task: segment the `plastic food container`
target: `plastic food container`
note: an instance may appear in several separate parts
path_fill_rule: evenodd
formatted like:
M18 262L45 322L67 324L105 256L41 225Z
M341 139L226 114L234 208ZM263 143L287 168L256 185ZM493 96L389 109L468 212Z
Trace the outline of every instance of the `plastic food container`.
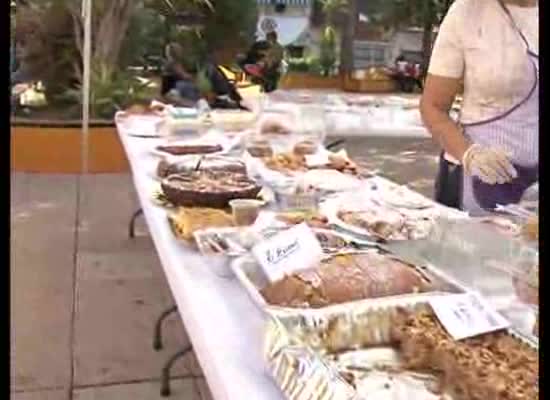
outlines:
M320 194L316 191L299 192L294 189L291 189L283 187L279 187L274 190L277 206L280 211L286 211L290 210L295 211L317 211L320 199Z
M251 199L236 199L229 202L231 207L234 221L236 226L248 226L253 224L256 220L259 214L261 207L264 204L260 201Z

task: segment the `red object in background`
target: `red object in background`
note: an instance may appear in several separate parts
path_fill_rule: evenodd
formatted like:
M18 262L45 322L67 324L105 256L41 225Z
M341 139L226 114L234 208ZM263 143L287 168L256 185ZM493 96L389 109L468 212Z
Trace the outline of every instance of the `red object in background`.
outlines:
M263 75L263 69L259 66L256 64L248 64L244 66L244 70L249 74L255 77L262 77Z

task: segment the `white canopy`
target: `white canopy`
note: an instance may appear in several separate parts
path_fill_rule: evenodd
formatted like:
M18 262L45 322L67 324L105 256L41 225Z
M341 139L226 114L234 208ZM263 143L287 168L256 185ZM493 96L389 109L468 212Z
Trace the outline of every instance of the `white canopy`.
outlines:
M257 30L259 38L264 38L267 32L275 30L277 32L279 43L284 46L290 45L298 39L302 33L308 29L309 25L309 16L305 15L301 16L269 15L260 15L258 21Z

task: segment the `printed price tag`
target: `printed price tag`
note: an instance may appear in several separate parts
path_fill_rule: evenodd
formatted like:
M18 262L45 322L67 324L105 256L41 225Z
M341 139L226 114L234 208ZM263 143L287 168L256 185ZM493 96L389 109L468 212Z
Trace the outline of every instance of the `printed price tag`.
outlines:
M269 281L272 282L277 281L298 270L307 269L313 267L321 260L323 252L322 248L317 238L314 233L306 224L303 223L277 234L265 241L258 244L252 248L252 252L260 264Z
M508 328L510 324L502 315L497 312L477 293L470 292L465 294L451 295L438 297L430 300L430 304L438 318L446 330L455 340L459 340L480 335L486 333Z

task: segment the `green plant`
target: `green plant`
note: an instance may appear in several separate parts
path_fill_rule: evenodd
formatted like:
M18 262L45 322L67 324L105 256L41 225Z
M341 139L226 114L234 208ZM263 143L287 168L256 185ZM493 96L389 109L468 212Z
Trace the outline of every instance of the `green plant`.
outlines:
M134 104L148 101L151 97L148 81L142 82L134 75L130 73L112 68L111 66L104 64L97 64L92 66L90 81L90 115L94 118L102 118L109 119L113 117L116 112ZM57 100L70 102L81 104L82 100L82 87L78 85L74 88L69 89Z
M310 72L310 66L307 60L303 58L295 58L293 59L288 59L287 61L288 67L288 71L291 72L298 72L302 73L306 72Z
M319 58L315 57L310 57L306 58L292 58L287 60L288 64L288 68L289 72L306 73L317 75L322 75L323 69Z
M319 0L322 6L322 10L326 17L328 27L329 26L333 26L337 23L335 21L339 13L343 13L347 12L348 0Z
M414 26L423 28L422 47L424 73L429 63L433 38L433 28L440 23L453 1L454 0L394 0L390 1L384 0L369 0L364 11L372 18L374 23L397 29Z

